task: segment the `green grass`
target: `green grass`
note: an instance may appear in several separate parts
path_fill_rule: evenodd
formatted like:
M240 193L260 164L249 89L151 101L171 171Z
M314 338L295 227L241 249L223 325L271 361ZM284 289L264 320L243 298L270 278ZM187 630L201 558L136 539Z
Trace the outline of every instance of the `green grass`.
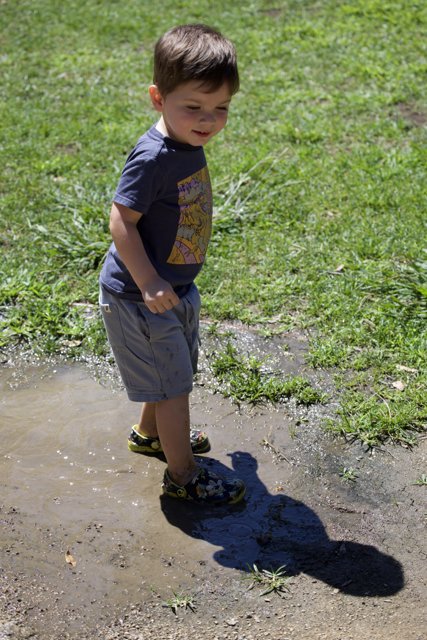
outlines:
M353 468L349 467L344 467L340 470L339 475L343 482L356 482L358 475L356 471Z
M338 433L356 437L371 445L388 440L414 442L415 434L425 428L427 281L426 226L426 39L427 7L418 2L372 0L248 2L164 1L161 12L144 0L74 0L60 4L52 0L7 0L0 4L1 126L0 299L1 343L4 347L23 342L44 353L107 353L105 337L96 311L98 271L109 243L108 224L109 206L125 157L140 134L154 121L145 90L151 79L151 51L156 38L166 29L179 22L202 21L216 25L237 43L243 88L233 101L228 128L206 148L215 194L214 234L206 266L198 280L205 314L218 323L231 318L255 325L266 334L300 328L310 337L309 363L313 366L340 371L340 413L331 427ZM401 392L392 385L398 379L405 385Z
M416 481L414 484L420 486L427 486L427 474L421 474L421 475Z
M417 385L415 389L406 394L393 390L384 390L382 395L374 391L369 393L358 390L342 395L341 405L338 411L339 421L329 420L326 425L329 430L339 434L350 440L358 439L369 447L388 441L399 442L411 446L416 444L416 434L426 429L425 386Z
M195 613L195 607L194 596L186 594L179 593L173 592L173 596L162 605L171 609L176 616L179 609L190 610Z
M284 566L269 570L265 569L259 569L255 563L249 569L249 574L243 578L250 581L249 591L256 586L260 586L264 589L260 595L263 596L271 593L275 593L280 596L289 590L288 582L290 577L286 574L286 567Z
M268 363L260 360L254 356L247 357L241 356L232 344L228 342L223 350L210 355L209 360L211 369L219 385L218 389L225 397L229 397L237 403L246 402L254 405L268 402L277 403L293 397L298 404L309 405L325 401L325 396L311 385L307 380L300 376L282 377L267 368Z

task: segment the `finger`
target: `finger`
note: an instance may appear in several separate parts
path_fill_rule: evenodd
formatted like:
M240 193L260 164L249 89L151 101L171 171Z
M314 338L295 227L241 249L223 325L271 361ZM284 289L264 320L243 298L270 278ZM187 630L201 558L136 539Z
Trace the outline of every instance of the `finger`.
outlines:
M180 299L173 291L160 301L161 302L166 310L169 310L178 305L180 301Z
M178 296L174 291L173 294L170 299L173 307L178 305L180 303L180 299Z
M166 298L163 297L160 299L151 300L146 303L149 310L153 313L163 313L171 309L179 304L180 300L178 296L174 293Z
M158 313L157 308L152 304L146 304L147 307L151 313L156 314Z
M147 302L146 305L151 312L155 314L160 313L164 310L162 305L158 304L160 303L156 301L149 301L151 302Z
M156 313L161 314L173 308L172 304L169 300L165 299L167 300L156 301L155 308L156 310L153 312Z

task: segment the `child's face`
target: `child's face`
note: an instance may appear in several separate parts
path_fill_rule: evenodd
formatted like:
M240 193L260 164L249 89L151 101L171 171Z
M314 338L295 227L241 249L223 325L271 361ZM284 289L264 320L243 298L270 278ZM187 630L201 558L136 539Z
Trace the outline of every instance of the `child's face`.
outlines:
M175 90L163 97L160 93L156 85L152 85L149 90L154 108L162 114L157 127L163 134L177 141L195 146L203 145L223 129L227 121L228 113L231 97L228 85L224 83L220 88L214 91L207 91L207 87L197 81L191 81L178 86Z

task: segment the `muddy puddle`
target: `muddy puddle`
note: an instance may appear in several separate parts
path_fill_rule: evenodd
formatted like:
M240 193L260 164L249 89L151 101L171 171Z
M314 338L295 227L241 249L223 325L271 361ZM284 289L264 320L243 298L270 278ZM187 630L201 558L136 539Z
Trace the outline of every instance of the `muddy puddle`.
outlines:
M205 638L231 637L251 638L253 620L273 638L280 617L280 638L342 638L330 629L324 614L341 616L341 625L350 639L358 619L358 638L422 638L423 619L421 603L425 595L425 488L414 486L414 480L426 471L424 441L415 452L394 448L370 455L357 445L346 445L325 435L320 426L322 418L334 411L334 402L304 410L292 403L256 408L238 407L214 392L201 375L192 395L192 423L208 431L212 446L203 463L219 473L237 473L248 485L247 500L231 510L222 507L206 511L159 496L164 461L139 455L127 450L128 429L136 420L138 409L119 387L115 374L107 378L85 365L49 363L6 363L0 368L1 459L2 587L0 637L81 638L152 638L148 631L140 636L142 620L156 621L152 637L168 638L182 628L185 638L200 637L200 631L188 631L203 622ZM290 580L287 618L278 597L260 599L257 589L249 591L241 579L254 564L262 568L285 566ZM199 605L192 618L175 616L161 605L175 592L193 593ZM300 372L304 365L304 350L297 340L275 351L281 367ZM368 618L373 607L387 635L372 635ZM392 635L398 623L399 607L407 622L408 635ZM345 466L357 470L357 481L344 483L339 473ZM317 374L316 385L330 393L332 383L326 374ZM75 566L65 561L67 551L73 556ZM307 613L307 597L313 605Z

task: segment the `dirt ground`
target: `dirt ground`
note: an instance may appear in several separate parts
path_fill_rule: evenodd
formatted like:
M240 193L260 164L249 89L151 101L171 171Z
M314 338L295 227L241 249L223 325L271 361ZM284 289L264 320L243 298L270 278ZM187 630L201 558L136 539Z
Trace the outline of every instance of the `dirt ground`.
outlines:
M206 510L159 496L165 461L128 452L126 438L138 411L120 388L114 368L88 363L39 362L21 354L7 354L0 369L1 454L1 499L0 640L32 638L43 640L91 639L114 640L254 640L424 640L426 636L426 487L414 483L427 470L425 438L412 450L389 445L370 452L327 435L320 425L325 416L333 416L337 401L331 374L310 371L304 363L305 342L302 336L286 335L284 340L265 340L242 330L234 333L240 348L271 355L271 360L281 371L304 374L329 395L327 404L306 409L289 402L276 406L238 407L213 390L208 367L209 340L205 337L200 374L192 396L192 422L208 432L213 446L203 462L218 472L237 473L247 484L247 497L241 505ZM252 585L248 568L255 564L260 570L286 566L287 589L280 595ZM191 596L194 608L179 607L176 613L167 604L176 593ZM354 469L355 480L344 480L340 474L343 468Z

